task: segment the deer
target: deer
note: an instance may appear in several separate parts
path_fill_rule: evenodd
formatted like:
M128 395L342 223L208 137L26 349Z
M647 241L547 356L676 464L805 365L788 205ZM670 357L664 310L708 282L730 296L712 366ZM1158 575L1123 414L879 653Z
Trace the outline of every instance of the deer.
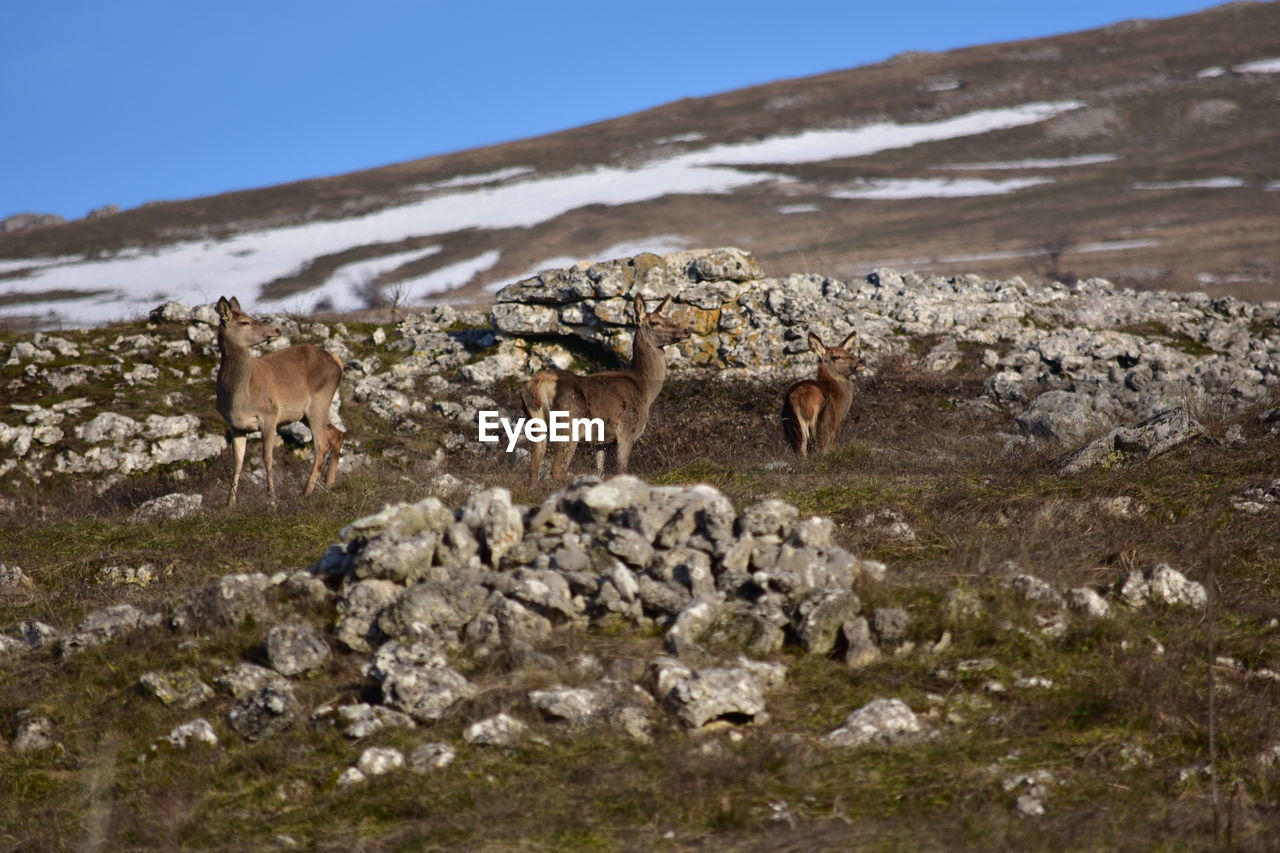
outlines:
M604 424L604 443L597 451L596 465L598 474L603 475L605 447L611 443L616 445L616 465L618 473L625 473L632 448L645 430L652 405L665 381L667 366L663 347L689 338L688 325L667 315L672 298L668 296L653 313L647 312L643 298L636 294L633 299L636 322L631 363L629 369L582 375L556 368L545 369L534 375L522 395L526 413L531 417L546 419L550 411L568 411L570 418L600 418ZM558 480L564 477L576 450L577 441L568 441L557 446L552 463L552 478ZM547 445L545 440L531 443L530 486L536 486Z
M215 307L220 320L218 342L221 358L216 380L217 410L227 424L227 440L233 447L234 466L228 506L235 506L249 433L260 429L269 499L277 499L273 474L273 453L277 427L304 419L313 434L315 456L311 471L302 494L310 495L316 486L323 462L327 459L326 487L334 484L345 434L329 422L329 410L342 376L343 364L336 356L313 344L298 344L255 358L250 347L280 337L280 330L245 313L236 298L221 297Z
M850 377L865 366L865 361L852 349L858 335L855 330L839 345L827 347L815 333L809 331L808 342L811 350L819 356L817 379L805 379L792 384L785 393L781 416L784 433L796 454L806 459L812 446L821 453L830 448L851 406L853 389Z

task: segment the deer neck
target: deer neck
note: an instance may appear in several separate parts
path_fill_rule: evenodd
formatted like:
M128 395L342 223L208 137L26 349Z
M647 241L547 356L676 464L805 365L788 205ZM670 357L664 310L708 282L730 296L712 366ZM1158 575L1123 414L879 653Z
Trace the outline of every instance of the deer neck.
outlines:
M850 379L838 375L829 369L825 363L820 362L817 377L817 382L827 395L835 400L840 408L845 406L851 401L852 385Z
M647 330L638 328L634 337L631 370L643 383L649 403L655 399L665 380L667 369L665 355L661 347L656 346Z
M254 357L248 346L237 344L229 340L224 330L219 330L218 343L221 356L216 382L219 403L229 402L242 394L248 387L253 365Z

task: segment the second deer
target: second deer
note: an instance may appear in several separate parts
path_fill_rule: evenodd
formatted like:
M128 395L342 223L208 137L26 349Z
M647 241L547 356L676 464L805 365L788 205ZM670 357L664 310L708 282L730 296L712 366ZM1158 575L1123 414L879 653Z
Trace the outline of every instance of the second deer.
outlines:
M688 326L666 314L672 300L668 296L653 313L647 312L642 298L638 295L632 300L637 319L630 369L582 376L557 368L542 370L533 377L522 395L528 416L546 419L550 411L568 411L571 418L601 418L605 426L604 443L616 443L617 471L625 472L632 447L644 431L651 407L665 380L667 368L663 347L685 340L689 335ZM578 442L570 441L558 444L553 457L552 478L564 478ZM536 485L547 446L546 440L531 444L530 485ZM597 452L597 470L603 474L604 450L602 446Z
M302 495L311 494L327 456L326 486L334 484L344 433L329 422L329 410L342 376L342 363L336 356L313 344L299 344L256 358L250 347L280 336L280 330L243 312L236 297L229 300L220 298L215 309L221 321L218 338L221 360L216 380L217 408L228 427L227 435L234 452L234 470L228 504L234 507L249 433L260 429L263 442L263 457L269 495L274 500L276 496L272 472L273 452L277 427L304 419L313 434L315 458Z
M817 378L797 381L785 393L781 416L784 433L794 450L802 457L807 457L811 447L822 453L830 448L851 406L853 389L850 377L865 366L865 361L852 349L858 335L855 330L839 345L828 347L811 331L808 336L809 348L819 356Z

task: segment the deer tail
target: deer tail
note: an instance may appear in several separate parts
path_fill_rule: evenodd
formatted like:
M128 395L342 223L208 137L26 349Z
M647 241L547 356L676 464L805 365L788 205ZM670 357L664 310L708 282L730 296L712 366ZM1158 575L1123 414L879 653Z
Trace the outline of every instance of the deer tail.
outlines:
M555 395L557 379L556 375L550 371L541 371L532 378L522 394L522 398L527 414L531 417L546 418Z

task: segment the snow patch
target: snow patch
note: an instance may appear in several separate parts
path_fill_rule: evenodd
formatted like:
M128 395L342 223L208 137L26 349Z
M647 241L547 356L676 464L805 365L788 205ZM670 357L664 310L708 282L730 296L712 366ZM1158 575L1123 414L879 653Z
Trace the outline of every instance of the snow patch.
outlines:
M1036 123L1084 105L1078 101L1058 101L978 111L935 122L912 124L884 122L852 129L817 130L742 144L724 144L656 159L635 168L597 166L574 173L530 178L526 166L481 175L461 176L455 190L355 217L240 233L224 241L185 241L132 257L49 264L0 283L0 293L18 296L52 290L84 292L83 298L35 303L10 303L0 308L0 316L53 310L64 322L95 324L140 315L166 299L208 301L208 293L256 294L266 283L295 274L316 258L366 245L447 234L466 229L530 228L587 205L630 205L672 194L721 194L765 182L788 182L788 176L725 167L737 164L803 163L850 157ZM506 181L498 185L463 188L480 179ZM1013 191L1013 185L1004 185L970 195Z
M418 185L413 189L429 190L436 189L446 189L495 183L508 180L536 171L533 167L519 166L506 168L487 173L460 176L437 182Z
M1136 182L1132 184L1133 189L1152 190L1200 188L1238 188L1246 185L1243 179L1231 177L1215 177L1203 179L1178 181L1154 182Z
M885 178L864 180L859 187L831 192L830 197L841 199L897 200L927 198L952 198L1008 194L1028 187L1054 182L1048 178L1022 178L1001 180L934 178Z
M1004 161L948 164L937 165L931 168L941 170L972 171L1033 169L1046 168L1060 168L1112 162L1121 158L1111 153L1059 158L1036 158L1013 161Z
M776 208L777 212L781 214L799 214L817 212L821 209L815 204L793 204L791 205L784 205Z

